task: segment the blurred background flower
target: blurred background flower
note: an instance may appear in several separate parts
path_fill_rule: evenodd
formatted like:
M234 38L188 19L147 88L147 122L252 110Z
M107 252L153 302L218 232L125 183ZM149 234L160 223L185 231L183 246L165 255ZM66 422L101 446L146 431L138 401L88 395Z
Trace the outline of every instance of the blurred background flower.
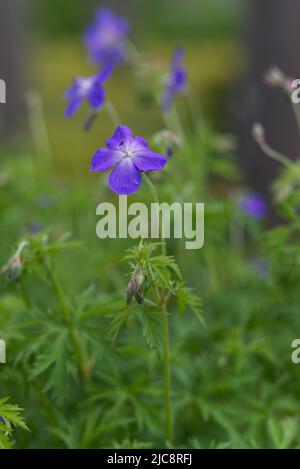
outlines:
M91 25L87 27L84 36L84 40L86 48L93 62L97 65L117 64L118 63L125 60L126 54L126 44L125 42L129 27L128 22L125 18L117 17L110 8L103 8L97 10L93 21Z

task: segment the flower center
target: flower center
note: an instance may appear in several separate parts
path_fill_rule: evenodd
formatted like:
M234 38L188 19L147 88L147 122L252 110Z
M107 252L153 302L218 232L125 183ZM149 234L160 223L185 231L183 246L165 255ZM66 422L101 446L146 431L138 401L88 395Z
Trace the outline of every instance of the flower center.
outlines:
M82 78L80 84L80 85L82 92L83 93L87 92L90 88L92 84L92 82L91 78Z
M133 159L132 158L132 151L131 153L128 149L124 149L125 158Z
M117 39L117 36L114 30L111 29L101 30L99 37L100 43L102 42L103 43L107 46L111 46L115 44Z
M124 155L124 159L127 158L132 159L133 155L133 153L130 149L129 146L126 146L124 141L123 141L119 143L118 148Z

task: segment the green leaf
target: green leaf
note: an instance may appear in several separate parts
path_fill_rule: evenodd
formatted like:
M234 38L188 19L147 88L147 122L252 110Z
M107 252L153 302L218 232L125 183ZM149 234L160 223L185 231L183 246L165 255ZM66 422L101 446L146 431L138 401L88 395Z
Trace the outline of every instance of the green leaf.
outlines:
M7 449L11 448L13 443L11 439L14 428L19 427L25 430L29 430L20 414L24 410L17 405L13 405L8 403L9 397L5 397L0 400L0 417L3 419L0 423L0 449Z
M147 343L150 347L157 348L161 348L162 338L162 317L166 312L159 310L146 310L144 307L141 311L141 317L143 328L143 335Z

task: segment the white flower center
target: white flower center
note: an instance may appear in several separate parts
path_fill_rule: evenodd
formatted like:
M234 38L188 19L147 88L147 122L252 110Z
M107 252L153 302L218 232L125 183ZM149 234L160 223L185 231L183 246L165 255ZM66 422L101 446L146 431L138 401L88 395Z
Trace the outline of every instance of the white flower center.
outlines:
M82 78L80 82L80 85L82 93L85 94L91 88L93 80L90 78Z
M113 30L109 29L105 30L102 30L99 35L100 44L102 41L106 46L110 46L114 45L117 39L117 35L116 34Z

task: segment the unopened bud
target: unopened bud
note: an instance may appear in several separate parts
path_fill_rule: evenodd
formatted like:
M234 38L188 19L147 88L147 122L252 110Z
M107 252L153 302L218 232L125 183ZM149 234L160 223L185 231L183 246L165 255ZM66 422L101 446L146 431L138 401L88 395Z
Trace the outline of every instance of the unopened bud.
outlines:
M283 86L284 82L286 78L283 72L277 67L272 67L264 76L264 82L273 87L278 87Z
M291 94L293 90L293 79L289 77L288 77L278 68L274 67L269 70L264 76L264 82L273 87L281 87L286 93Z
M134 272L127 286L126 291L126 302L128 305L132 302L133 295L138 304L142 304L143 302L143 294L146 282L146 278L144 270L140 268Z
M5 277L7 281L14 281L19 278L21 274L23 269L23 265L21 260L21 256L17 253L17 254L13 256L5 267L1 270L1 274Z
M145 274L143 269L139 269L137 273L136 274L136 279L137 285L141 288L142 288L146 279Z
M20 244L16 252L2 269L0 272L0 274L4 276L5 277L7 281L13 281L17 280L20 276L23 270L23 263L21 258L21 254L24 249L28 247L28 242L29 241L25 240L20 243Z
M127 305L129 305L131 303L133 295L133 282L130 280L128 283L128 284L125 291L126 301Z
M283 87L287 92L289 94L291 94L292 93L294 89L293 84L294 80L289 78L287 78L284 80Z
M261 146L265 144L265 131L263 127L260 123L256 123L253 127L252 134L254 139L257 144Z

